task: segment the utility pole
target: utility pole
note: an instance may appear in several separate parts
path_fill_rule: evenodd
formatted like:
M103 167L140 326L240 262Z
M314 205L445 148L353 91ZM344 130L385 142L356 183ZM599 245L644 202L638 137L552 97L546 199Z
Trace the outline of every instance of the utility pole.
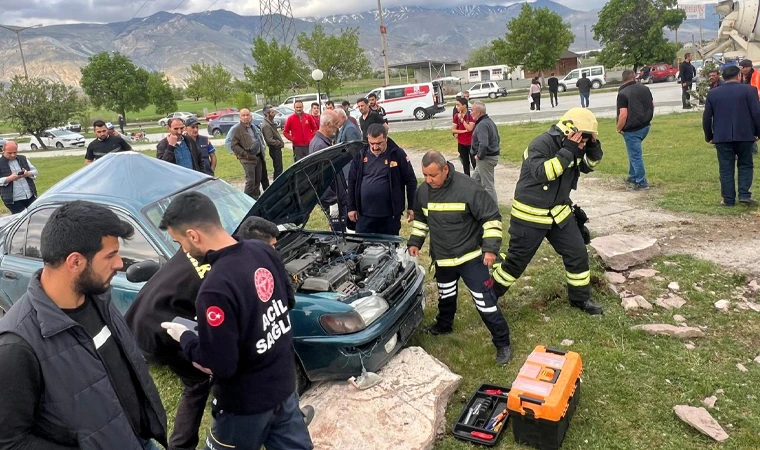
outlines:
M0 29L1 28L8 30L15 33L17 37L22 63L24 70L25 77L28 81L28 74L20 38L20 33L25 30L33 28L41 27L43 25L39 24L34 26L24 27L12 26L0 25Z
M588 48L587 33L587 25L584 25L584 33L585 47L585 51L588 52ZM588 58L588 53L586 53L586 58Z
M382 51L384 66L385 82L385 86L390 85L388 62L387 56L386 37L387 30L383 23L383 13L381 5L381 0L378 0L378 12L379 16L380 30L382 42Z

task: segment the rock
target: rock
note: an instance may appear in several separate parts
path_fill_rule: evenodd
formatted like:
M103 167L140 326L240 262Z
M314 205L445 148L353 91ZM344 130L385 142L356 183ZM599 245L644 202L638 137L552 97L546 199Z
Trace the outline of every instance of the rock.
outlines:
M748 286L753 292L759 290L760 290L760 286L757 281L758 280L751 280Z
M682 339L698 337L704 337L705 335L701 329L692 327L679 327L667 324L645 324L641 325L636 325L631 327L632 330L642 330L650 334L662 334L671 336Z
M673 318L675 322L681 323L686 321L685 317L681 315L674 315Z
M704 399L702 402L704 406L710 409L714 408L715 404L717 400L717 397L713 395Z
M597 253L605 264L614 271L622 271L634 266L642 264L661 253L656 239L632 235L617 234L606 236L598 237L592 240L590 245Z
M718 389L715 391L715 395L721 395L725 393L723 389Z
M608 284L609 289L615 294L617 294L619 293L617 285L613 284L609 283L611 284Z
M727 440L729 436L723 429L717 421L715 421L706 409L702 407L694 407L686 405L676 405L674 409L675 414L683 421L690 425L702 433L710 437L719 442Z
M668 289L675 291L679 291L680 289L680 285L676 282L672 282L668 284Z
M521 278L523 279L521 280L526 281L528 281L533 277L529 276L525 276Z
M559 344L562 346L571 346L574 342L574 341L569 339L565 339Z
M665 280L665 278L661 276L654 276L652 279L659 282L664 282Z
M638 269L633 271L628 275L629 280L630 279L645 278L650 278L655 276L655 275L659 272L653 269Z
M636 301L634 297L626 297L621 300L621 304L624 308L625 311L628 311L632 309L638 309L639 305L637 301Z
M748 370L743 364L739 363L737 363L736 366L739 371L743 373L749 372L748 371Z
M548 316L545 316L544 314L543 318L544 322L548 322L552 319Z
M718 310L723 312L727 312L730 305L730 302L727 300L719 300L714 303L714 307Z
M649 310L653 309L652 305L642 296L638 295L632 298L637 302L637 303L639 307L645 309Z
M756 312L760 312L760 304L748 301L745 301L744 304L745 305L750 309L751 309Z
M695 290L699 292L703 292L704 290L705 289L701 287L702 286L695 285L693 286Z
M760 356L757 356L753 361L759 364L760 364Z
M438 435L445 432L447 425L444 413L449 400L463 378L453 373L442 363L428 354L421 347L409 347L393 357L379 373L384 378L381 383L367 390L358 390L343 382L329 382L317 384L302 397L302 403L313 405L317 413L309 427L309 431L314 447L326 450L363 449L432 449Z
M622 284L626 281L626 277L620 273L608 271L606 273L605 271L605 276L610 283L618 284Z
M687 350L693 350L697 347L692 343L686 343L684 345Z
M681 308L687 302L680 297L672 295L667 296L669 297L662 297L655 300L655 304L668 310Z

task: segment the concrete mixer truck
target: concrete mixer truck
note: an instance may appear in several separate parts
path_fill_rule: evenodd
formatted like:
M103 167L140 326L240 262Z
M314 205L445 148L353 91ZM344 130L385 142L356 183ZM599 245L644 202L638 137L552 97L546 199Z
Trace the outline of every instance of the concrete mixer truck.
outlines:
M722 17L716 41L703 47L699 52L705 60L722 53L723 61L745 58L752 60L756 64L760 64L760 4L760 0L746 0L742 1L724 0L717 4L715 11Z

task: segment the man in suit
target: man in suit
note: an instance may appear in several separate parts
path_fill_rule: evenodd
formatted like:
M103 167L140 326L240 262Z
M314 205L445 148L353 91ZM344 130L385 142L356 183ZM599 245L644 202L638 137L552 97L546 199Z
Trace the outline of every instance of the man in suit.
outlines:
M716 145L718 159L722 199L721 205L734 206L736 198L734 173L735 169L734 164L738 169L738 196L739 202L748 206L754 206L758 203L752 198L750 190L753 178L753 169L752 148L760 133L760 104L757 100L757 90L751 85L742 84L739 80L740 67L732 66L724 69L723 76L725 83L721 88L709 91L703 116L703 128L706 142Z

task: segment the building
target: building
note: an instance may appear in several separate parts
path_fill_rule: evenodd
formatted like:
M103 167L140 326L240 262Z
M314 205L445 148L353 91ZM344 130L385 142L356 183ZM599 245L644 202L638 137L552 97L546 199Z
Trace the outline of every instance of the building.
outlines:
M414 69L414 80L407 80L407 83L412 83L416 81L418 83L427 83L439 78L443 78L452 76L452 71L462 70L462 64L456 61L447 62L443 61L424 60L419 61L389 65L389 69L398 69L403 70Z
M495 65L493 66L485 66L468 68L460 71L453 71L451 75L458 77L471 83L473 82L492 81L517 80L524 78L522 67L519 66L512 71L507 65Z
M554 69L544 71L544 76L548 75L549 73L554 72L556 76L562 76L579 67L579 55L569 50L566 50L557 61ZM530 78L542 75L537 72L525 72L525 77Z

